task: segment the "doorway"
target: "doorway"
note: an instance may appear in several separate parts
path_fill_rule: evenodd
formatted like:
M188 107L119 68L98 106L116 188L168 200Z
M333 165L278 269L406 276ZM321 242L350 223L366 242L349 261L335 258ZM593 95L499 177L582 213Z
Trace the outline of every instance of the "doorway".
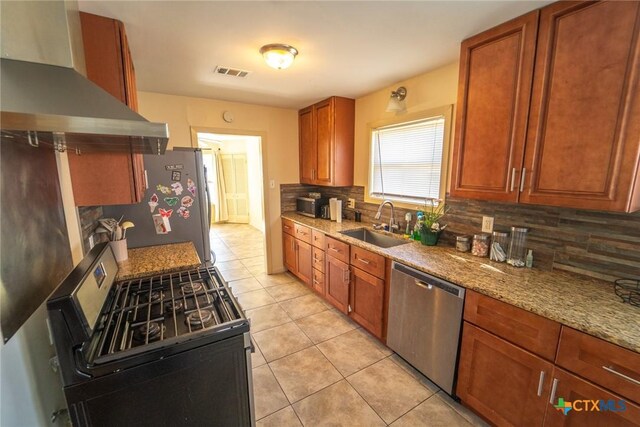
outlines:
M198 147L203 150L203 158L207 173L207 181L211 196L210 201L212 228L211 236L212 248L221 259L232 255L226 252L228 248L221 244L216 248L214 243L219 243L222 236L228 240L229 236L251 236L251 242L245 242L254 248L255 255L266 255L264 186L263 177L262 140L261 136L198 130L196 134ZM259 237L262 241L261 245L256 241Z

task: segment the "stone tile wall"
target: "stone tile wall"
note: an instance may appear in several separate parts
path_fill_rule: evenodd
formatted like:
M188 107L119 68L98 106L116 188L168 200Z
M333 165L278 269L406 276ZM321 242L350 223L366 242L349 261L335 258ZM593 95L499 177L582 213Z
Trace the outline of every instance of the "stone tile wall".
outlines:
M494 216L494 230L508 232L511 226L529 227L528 247L533 249L535 267L548 270L555 269L574 272L610 281L620 278L630 278L640 280L640 212L629 214L592 211L553 207L459 199L447 197L448 212L442 222L449 225L441 239L441 244L453 245L456 235L480 233L483 216ZM356 209L362 211L363 223L371 224L378 205L364 202L364 187L325 188L296 184L281 185L281 211L295 211L295 198L311 191L320 191L324 196L341 198L345 206L347 198L356 198ZM397 208L395 214L403 229L406 225L404 218L405 212L412 212L415 222L415 211ZM390 212L385 206L382 219L386 222ZM345 210L347 219L354 219L353 210Z

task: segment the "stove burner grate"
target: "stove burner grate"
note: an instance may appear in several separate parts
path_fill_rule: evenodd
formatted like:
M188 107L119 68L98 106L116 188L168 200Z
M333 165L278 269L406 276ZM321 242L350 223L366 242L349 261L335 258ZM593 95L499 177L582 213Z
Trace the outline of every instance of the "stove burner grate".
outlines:
M154 341L160 338L162 333L165 331L165 326L156 321L150 321L139 326L135 328L133 338L137 341L141 342L145 342L148 335L148 342Z
M186 282L182 284L180 284L180 285L183 295L185 295L197 293L203 290L203 284L200 282Z
M207 309L197 310L192 312L187 315L185 322L192 327L197 328L202 328L203 326L207 326L212 323L214 319L214 315L212 311Z
M166 310L170 313L168 314L174 313L172 312L178 313L182 312L184 307L184 303L180 300L174 300L167 302L165 305Z

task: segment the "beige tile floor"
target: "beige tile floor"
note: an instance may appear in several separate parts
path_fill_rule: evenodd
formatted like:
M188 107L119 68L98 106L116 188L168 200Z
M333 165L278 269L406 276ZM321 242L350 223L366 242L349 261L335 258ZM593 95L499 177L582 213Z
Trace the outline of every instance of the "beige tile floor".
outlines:
M251 320L252 335L256 350L252 357L257 426L440 426L485 426L484 422L452 399L358 325L326 303L289 273L266 275L262 233L248 225L226 224L213 226L211 234L212 247L217 256L216 264Z

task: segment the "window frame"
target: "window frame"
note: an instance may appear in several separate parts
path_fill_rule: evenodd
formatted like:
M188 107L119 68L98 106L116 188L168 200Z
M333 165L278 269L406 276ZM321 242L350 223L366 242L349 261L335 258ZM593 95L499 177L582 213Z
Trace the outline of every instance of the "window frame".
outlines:
M410 209L423 208L425 202L421 203L408 201L406 198L392 197L387 196L386 198L379 197L372 194L373 184L373 175L374 161L376 153L373 133L380 128L427 120L433 118L444 117L444 130L439 191L439 199L444 200L449 180L449 162L451 145L450 142L452 125L453 105L446 105L444 106L409 114L397 115L390 119L385 119L369 123L367 126L367 136L368 140L367 145L369 152L367 170L367 177L365 189L365 202L377 204L386 199L390 200L397 206Z

